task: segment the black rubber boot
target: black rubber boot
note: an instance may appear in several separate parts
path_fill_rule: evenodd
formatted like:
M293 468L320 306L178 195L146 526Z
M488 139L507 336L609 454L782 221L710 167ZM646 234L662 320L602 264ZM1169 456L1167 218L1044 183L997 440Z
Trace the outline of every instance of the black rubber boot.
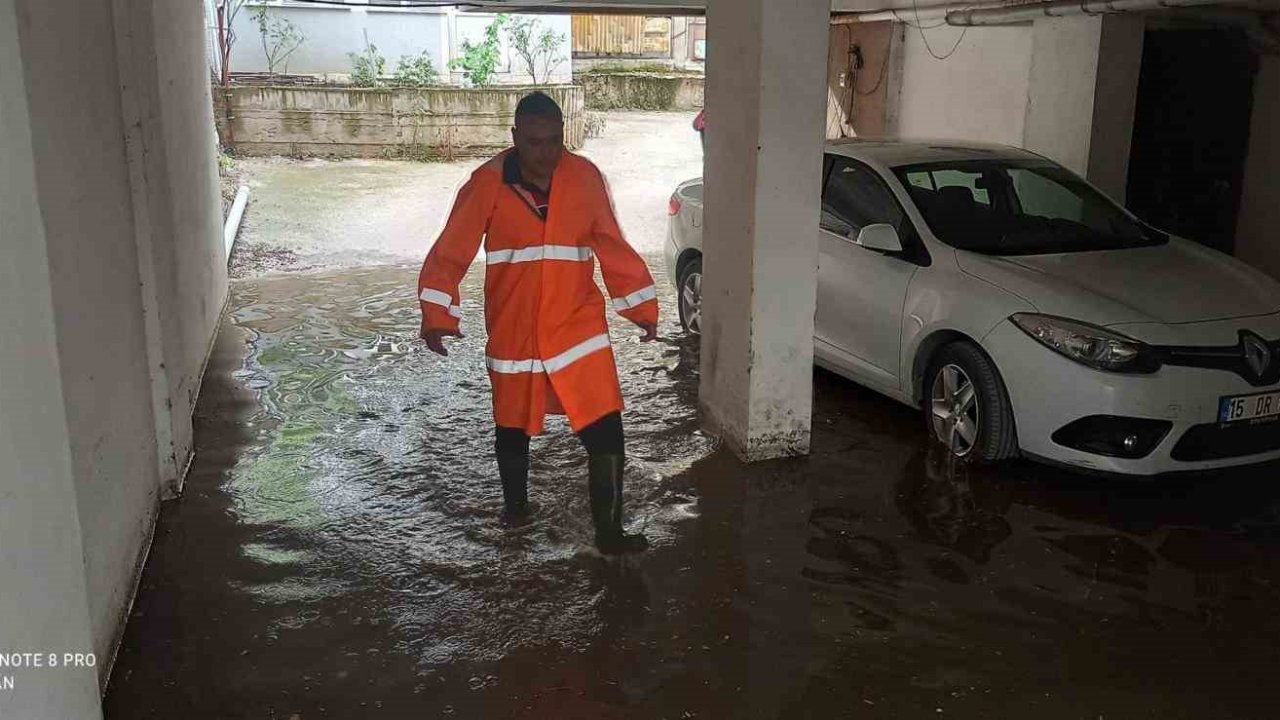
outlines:
M623 530L622 518L623 492L623 471L625 460L624 455L594 455L589 458L589 494L597 547L603 554L615 554L644 551L648 546L647 538L640 534L626 534Z
M502 485L504 502L504 513L509 517L515 518L527 515L531 511L527 495L527 485L529 465L529 456L525 454L498 454L497 458Z

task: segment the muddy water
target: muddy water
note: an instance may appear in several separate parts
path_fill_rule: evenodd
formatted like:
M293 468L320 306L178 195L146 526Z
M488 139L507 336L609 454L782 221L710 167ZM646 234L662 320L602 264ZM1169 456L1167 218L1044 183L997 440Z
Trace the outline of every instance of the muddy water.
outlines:
M484 336L482 310L477 301L464 301L463 339L450 342L447 359L428 353L416 337L420 314L410 290L416 282L416 269L379 268L247 282L237 288L233 323L252 332L253 356L237 377L260 392L261 409L249 418L263 443L238 464L225 487L239 523L277 527L297 534L301 540L278 548L268 541L252 549L269 563L279 551L292 562L301 550L335 572L245 589L267 602L324 597L362 579L397 588L382 611L406 633L406 650L417 652L424 671L463 659L498 660L510 646L551 640L572 647L589 641L592 596L582 592L580 571L592 561L585 487L585 453L561 417L552 420L550 432L532 443L531 497L539 509L533 522L512 528L492 521L501 504L496 474L488 377L483 366ZM625 418L632 437L627 485L631 521L660 545L670 542L696 505L692 497L672 492L662 482L708 452L712 442L698 428L690 399L697 392L678 347L669 342L642 346L623 322L613 332L624 392L634 408ZM536 588L546 598L521 609L526 628L508 627L504 600ZM479 269L461 289L467 298L481 296Z
M533 521L514 527L500 522L480 305L465 299L463 332L446 359L429 354L416 341L415 268L384 267L265 277L237 282L197 413L197 455L182 500L166 505L105 704L109 718L472 718L1134 717L1273 718L1280 656L1280 472L1275 468L1154 484L1102 481L1020 464L989 473L953 466L922 445L917 415L824 372L817 372L813 456L744 467L698 430L696 350L675 338L671 293L661 295L667 341L642 345L623 322L613 332L628 413L628 516L654 543L649 553L625 561L607 560L591 551L582 450L561 421L533 443ZM478 298L481 273L473 272L463 295Z

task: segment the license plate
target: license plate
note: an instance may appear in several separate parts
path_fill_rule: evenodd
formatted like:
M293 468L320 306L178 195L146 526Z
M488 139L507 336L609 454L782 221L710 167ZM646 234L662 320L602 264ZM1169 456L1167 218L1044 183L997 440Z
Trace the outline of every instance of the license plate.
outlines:
M1219 408L1219 423L1230 423L1280 417L1280 391L1249 395L1221 397Z

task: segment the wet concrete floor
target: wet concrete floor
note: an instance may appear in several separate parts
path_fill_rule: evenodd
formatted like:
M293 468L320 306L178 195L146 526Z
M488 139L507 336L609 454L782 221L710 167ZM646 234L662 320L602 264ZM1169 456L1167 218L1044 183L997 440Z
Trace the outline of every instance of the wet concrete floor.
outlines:
M952 466L927 450L916 413L818 370L812 456L745 467L698 429L696 348L675 333L672 291L663 288L664 340L642 345L623 322L613 332L628 409L627 515L653 542L650 552L623 561L602 558L591 549L582 450L561 422L534 443L534 522L513 528L500 522L479 301L465 300L464 333L447 360L431 356L416 340L415 266L276 275L237 282L197 410L197 456L181 499L166 504L105 703L108 718L974 718L1269 718L1280 698L1280 474L1275 467L1194 479L1136 483L1077 476L1026 464L982 472ZM463 295L477 298L483 273L473 270Z

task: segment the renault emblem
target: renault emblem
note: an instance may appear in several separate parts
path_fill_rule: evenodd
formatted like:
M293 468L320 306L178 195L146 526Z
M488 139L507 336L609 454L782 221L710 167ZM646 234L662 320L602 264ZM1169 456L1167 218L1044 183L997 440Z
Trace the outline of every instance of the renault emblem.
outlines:
M1272 350L1263 339L1249 331L1243 331L1241 335L1244 357L1247 364L1256 377L1260 378L1267 373L1272 361Z

